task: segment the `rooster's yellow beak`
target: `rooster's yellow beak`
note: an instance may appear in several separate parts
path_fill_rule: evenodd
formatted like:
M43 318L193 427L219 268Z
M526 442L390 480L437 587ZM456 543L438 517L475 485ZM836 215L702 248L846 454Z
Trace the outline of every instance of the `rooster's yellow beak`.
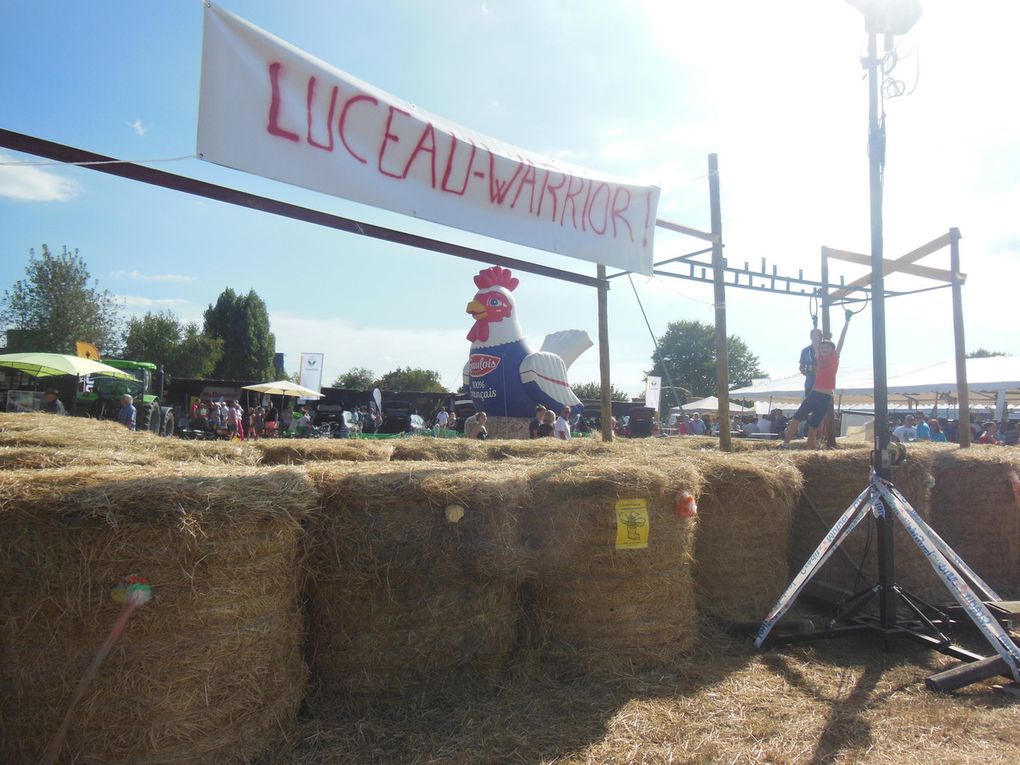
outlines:
M472 316L476 321L483 320L486 316L487 311L484 305L478 301L473 300L466 305L466 312L472 315Z

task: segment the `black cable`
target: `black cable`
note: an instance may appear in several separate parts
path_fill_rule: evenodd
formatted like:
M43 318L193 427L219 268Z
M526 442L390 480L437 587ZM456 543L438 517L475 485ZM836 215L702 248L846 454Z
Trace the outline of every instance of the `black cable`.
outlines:
M647 327L655 348L658 349L658 342L651 327L641 300L639 296L630 273L627 276ZM667 365L663 359L662 368L667 379L667 383L673 391L674 398L678 407L682 408L683 404L680 400L676 387L673 383Z

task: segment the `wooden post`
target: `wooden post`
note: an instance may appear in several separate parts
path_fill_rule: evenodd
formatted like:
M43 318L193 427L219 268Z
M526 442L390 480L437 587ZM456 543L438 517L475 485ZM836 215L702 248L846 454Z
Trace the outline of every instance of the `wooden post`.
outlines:
M954 227L950 229L951 282L954 329L957 382L958 416L958 440L961 448L968 448L971 444L969 394L966 365L966 355L962 314L962 302L959 255L959 241L961 237L959 229Z
M599 283L597 288L599 355L601 395L601 429L603 440L610 443L613 439L610 370L608 332L608 316L607 303L608 283L606 279L606 267L601 264L597 264L597 276Z
M721 210L717 154L710 154L708 158L711 214L712 254L714 293L715 342L716 356L716 386L717 390L720 446L721 451L732 451L730 428L728 385L728 354L726 324L724 266L722 251Z
M823 334L831 334L830 299L828 288L829 275L828 248L824 246L821 249L821 280L823 285L821 289L821 300L822 326ZM836 444L834 409L835 398L833 404L823 422L823 432L821 436L830 448L834 448Z

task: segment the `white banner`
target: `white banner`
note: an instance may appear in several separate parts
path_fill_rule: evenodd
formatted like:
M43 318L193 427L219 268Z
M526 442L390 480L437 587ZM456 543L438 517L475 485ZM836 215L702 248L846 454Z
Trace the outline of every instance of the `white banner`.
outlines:
M661 377L648 376L646 381L645 406L654 408L658 410L660 402L661 386Z
M299 374L299 384L314 391L319 392L321 388L321 379L324 354L320 353L301 353L301 364Z
M215 5L206 3L197 152L205 160L381 208L567 256L650 275L659 187L633 184L537 155L453 124L360 81Z

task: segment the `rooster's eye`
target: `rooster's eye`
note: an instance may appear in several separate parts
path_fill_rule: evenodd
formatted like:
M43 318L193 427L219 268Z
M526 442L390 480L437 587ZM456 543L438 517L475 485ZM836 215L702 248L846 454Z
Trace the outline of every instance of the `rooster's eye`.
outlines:
M488 302L489 306L494 308L500 306L500 301L496 298L490 298Z

